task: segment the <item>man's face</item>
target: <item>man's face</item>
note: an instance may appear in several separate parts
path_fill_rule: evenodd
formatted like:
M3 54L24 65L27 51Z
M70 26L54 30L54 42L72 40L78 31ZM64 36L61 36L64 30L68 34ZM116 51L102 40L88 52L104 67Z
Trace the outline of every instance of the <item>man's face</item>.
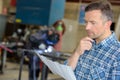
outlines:
M103 18L101 17L102 15L100 10L91 10L93 11L89 11L85 13L86 29L87 33L90 38L94 39L98 39L102 37L103 35L104 37L105 29L106 29L104 23L103 22Z

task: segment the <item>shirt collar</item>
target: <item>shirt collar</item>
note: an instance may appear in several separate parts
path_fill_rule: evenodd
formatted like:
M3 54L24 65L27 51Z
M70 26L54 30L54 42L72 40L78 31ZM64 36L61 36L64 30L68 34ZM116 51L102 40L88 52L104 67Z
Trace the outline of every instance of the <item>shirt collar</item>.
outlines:
M112 32L112 34L107 38L102 41L98 44L97 45L95 41L93 42L93 46L94 48L98 48L102 46L105 46L103 47L108 46L115 44L116 42L117 44L117 39L114 32Z

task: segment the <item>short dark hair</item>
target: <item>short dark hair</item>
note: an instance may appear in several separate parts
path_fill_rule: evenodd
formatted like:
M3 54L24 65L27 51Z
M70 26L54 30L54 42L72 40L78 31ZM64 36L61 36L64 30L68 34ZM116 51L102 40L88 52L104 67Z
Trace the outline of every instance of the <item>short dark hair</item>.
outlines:
M106 17L106 19L112 21L113 23L113 11L112 11L110 2L109 2L105 0L101 0L103 1L98 1L90 3L87 7L86 5L85 12L86 12L94 10L100 10L102 14L103 17Z

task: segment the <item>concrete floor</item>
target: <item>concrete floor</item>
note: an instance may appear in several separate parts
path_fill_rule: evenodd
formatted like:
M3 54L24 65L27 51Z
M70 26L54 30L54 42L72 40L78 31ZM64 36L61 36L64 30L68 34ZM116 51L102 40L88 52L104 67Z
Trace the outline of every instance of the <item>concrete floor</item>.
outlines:
M0 74L0 80L20 80L18 79L19 75L19 69L20 65L14 62L15 63L11 62L6 62L6 66L4 70L4 73L2 74ZM24 65L23 68L21 78L21 80L28 80L28 69L27 65ZM64 79L57 75L55 75L51 73L48 74L48 79L46 80L64 80ZM42 79L40 78L40 76L38 80ZM40 72L40 74L41 74L41 73Z

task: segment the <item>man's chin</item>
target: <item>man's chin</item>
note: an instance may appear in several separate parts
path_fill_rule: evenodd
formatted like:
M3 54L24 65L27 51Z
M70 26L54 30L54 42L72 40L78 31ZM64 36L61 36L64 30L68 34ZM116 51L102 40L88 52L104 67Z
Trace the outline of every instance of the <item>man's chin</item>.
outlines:
M94 39L95 39L95 37L90 35L88 35L89 38Z

